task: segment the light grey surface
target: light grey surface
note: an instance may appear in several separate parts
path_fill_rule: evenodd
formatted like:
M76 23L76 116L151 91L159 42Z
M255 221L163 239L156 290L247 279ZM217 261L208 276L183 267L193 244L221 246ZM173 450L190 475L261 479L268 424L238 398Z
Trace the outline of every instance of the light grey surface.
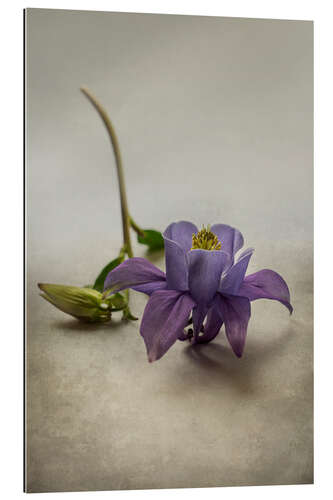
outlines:
M312 431L312 234L313 228L312 205L312 23L282 21L39 10L27 10L27 446L27 491L52 491L308 483L313 482ZM78 285L91 283L102 266L118 253L121 235L120 212L113 159L106 133L94 110L77 89L86 84L107 107L118 133L125 166L130 208L138 223L163 230L171 221L185 219L200 224L224 222L242 229L247 245L257 248L248 271L269 267L281 273L289 284L295 312L291 318L280 304L262 300L253 304L244 357L240 360L233 355L222 332L213 343L195 349L178 342L161 361L149 365L137 323L83 326L38 297L37 281ZM145 295L131 293L133 312L141 316L146 300ZM163 257L156 255L155 264L163 268ZM135 245L136 256L145 254Z

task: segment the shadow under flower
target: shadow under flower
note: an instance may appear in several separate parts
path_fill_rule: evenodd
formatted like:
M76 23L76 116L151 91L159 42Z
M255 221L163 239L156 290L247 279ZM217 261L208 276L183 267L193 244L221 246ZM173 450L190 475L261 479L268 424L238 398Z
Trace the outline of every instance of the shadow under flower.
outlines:
M75 319L69 319L58 321L53 322L53 326L60 330L64 330L73 331L81 333L101 332L106 333L110 333L111 330L116 331L129 324L129 321L116 318L107 323L94 323L82 322Z
M219 384L223 379L231 383L236 390L241 393L252 393L256 392L256 388L252 383L258 371L275 357L283 354L284 351L288 349L288 345L293 336L293 327L287 327L278 337L274 337L270 342L266 338L264 343L249 341L244 354L242 358L238 359L233 353L229 345L216 342L205 344L187 345L183 350L183 354L192 365L187 367L187 375L191 376L189 372L192 368L196 371L193 374L196 381L204 385L214 383L214 381Z

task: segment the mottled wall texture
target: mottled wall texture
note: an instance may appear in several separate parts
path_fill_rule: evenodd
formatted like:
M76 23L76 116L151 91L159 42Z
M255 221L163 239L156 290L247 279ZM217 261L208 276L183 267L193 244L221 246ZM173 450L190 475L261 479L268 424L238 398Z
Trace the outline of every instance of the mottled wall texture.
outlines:
M26 16L27 103L26 180L27 249L26 364L26 485L29 492L290 484L313 483L313 27L312 22L28 9ZM119 201L112 151L100 119L78 89L84 83L106 106L116 127L123 154L130 209L140 224L162 230L172 221L189 220L199 225L222 222L238 227L244 233L246 245L256 247L248 272L270 267L284 276L290 287L294 312L291 318L281 304L266 300L253 303L245 353L242 359L235 358L222 332L211 344L194 348L179 342L159 362L148 364L138 322L122 323L118 317L112 325L84 326L40 299L37 282L83 285L92 282L102 266L117 255L122 236ZM131 293L132 311L140 317L146 302L145 295ZM156 255L154 263L163 269L163 255ZM144 257L144 250L135 243L135 255Z

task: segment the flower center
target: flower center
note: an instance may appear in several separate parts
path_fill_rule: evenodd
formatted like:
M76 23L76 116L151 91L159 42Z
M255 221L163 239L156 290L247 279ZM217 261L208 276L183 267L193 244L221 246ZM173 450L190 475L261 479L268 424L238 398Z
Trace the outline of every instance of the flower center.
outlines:
M206 229L204 225L203 227L204 228L197 233L192 235L192 245L191 250L197 249L212 250L221 250L221 243L218 238L210 229L210 225L208 225Z

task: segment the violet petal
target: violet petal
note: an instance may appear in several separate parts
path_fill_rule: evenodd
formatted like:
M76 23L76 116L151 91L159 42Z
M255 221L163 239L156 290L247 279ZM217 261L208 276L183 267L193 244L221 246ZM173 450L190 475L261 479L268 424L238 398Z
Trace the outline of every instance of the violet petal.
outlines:
M130 287L135 291L140 292L150 296L153 293L158 290L163 290L167 288L167 284L166 281L154 281L156 282L152 282L139 285Z
M191 249L192 245L192 237L193 233L197 233L198 229L193 223L185 221L181 221L179 222L175 222L169 225L166 229L164 233L164 237L175 242L182 247L185 252L187 252Z
M243 281L248 265L250 259L255 249L249 248L242 253L239 257L236 263L228 270L226 275L222 277L221 283L219 289L220 292L229 294L236 295Z
M109 273L106 278L104 285L104 290L110 292L110 294L129 288L131 288L149 295L159 289L164 289L166 286L165 273L163 272L144 258L130 258L123 262Z
M226 335L231 346L236 356L241 357L244 349L247 331L247 327L251 314L250 302L246 297L242 297L229 295L218 295L217 301L219 302L219 308L217 308L225 324Z
M221 275L226 261L228 257L225 253L220 250L212 251L198 249L188 252L189 272L189 290L191 295L198 305L202 305L209 306L219 286Z
M145 308L140 328L140 332L145 342L148 354L148 358L150 362L157 360L162 357L175 342L181 334L188 322L191 310L195 304L189 294L178 292L174 290L159 290L152 294Z
M216 234L221 244L222 250L229 255L228 265L232 265L234 260L234 255L239 249L243 247L244 241L243 237L239 230L228 225L222 224L215 224L211 227L211 231Z
M165 251L166 273L167 284L169 289L173 289L185 291L188 290L188 271L187 252L191 249L192 243L192 234L197 232L197 228L193 223L183 221L173 223L168 226L163 234Z
M219 332L223 324L222 316L222 312L217 310L219 306L219 302L215 298L212 305L208 311L206 318L206 321L204 327L204 333L197 338L197 343L205 343L209 342L215 338Z
M245 277L243 282L237 294L246 297L251 301L259 299L265 299L276 300L282 303L289 310L290 314L293 312L293 308L290 303L290 294L288 286L282 277L277 273L268 269L264 269Z
M177 243L169 239L164 236L165 259L166 271L166 277L168 288L178 290L184 291L188 290L188 266L187 257L185 252L183 248Z

